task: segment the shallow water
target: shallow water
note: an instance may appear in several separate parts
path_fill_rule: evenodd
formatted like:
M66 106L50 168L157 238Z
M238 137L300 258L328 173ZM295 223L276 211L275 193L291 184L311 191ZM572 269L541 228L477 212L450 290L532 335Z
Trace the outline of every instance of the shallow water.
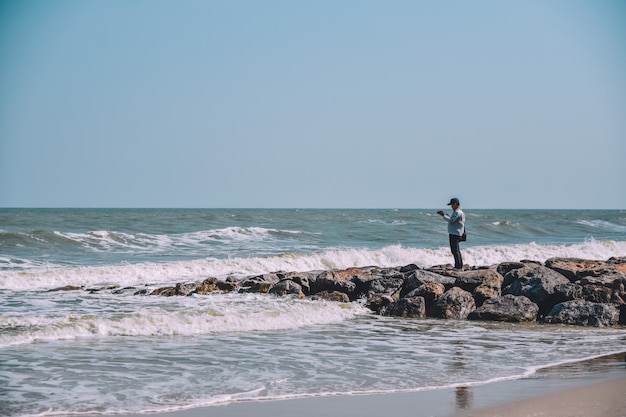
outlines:
M0 414L14 416L165 411L243 400L310 397L348 393L406 392L443 387L468 386L528 376L545 367L625 350L626 333L623 328L601 329L542 325L390 318L377 317L359 303L331 303L254 294L217 294L187 297L154 297L133 295L138 290L184 281L200 281L207 277L240 277L280 270L316 270L370 265L395 266L413 263L426 266L451 262L443 221L425 210L1 210L0 232L0 384L4 390ZM467 211L470 239L462 248L466 262L475 266L520 259L545 260L555 255L599 259L626 255L626 214L621 211ZM83 286L90 291L49 291L64 285Z

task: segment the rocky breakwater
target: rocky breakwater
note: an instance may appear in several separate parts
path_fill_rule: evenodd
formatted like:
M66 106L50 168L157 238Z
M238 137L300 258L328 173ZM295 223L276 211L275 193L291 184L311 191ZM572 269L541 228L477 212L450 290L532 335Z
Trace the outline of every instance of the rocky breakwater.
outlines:
M277 272L237 279L231 277L225 280L209 278L200 283L180 283L174 286L134 292L138 294L168 296L183 296L216 292L250 292L302 298L308 297L337 302L361 301L377 314L388 316L523 322L559 323L586 326L626 325L626 256L603 261L565 258L552 258L543 263L531 261L507 262L491 266L477 267L459 271L445 266L426 268L410 265L394 268L360 267L338 270L299 272Z

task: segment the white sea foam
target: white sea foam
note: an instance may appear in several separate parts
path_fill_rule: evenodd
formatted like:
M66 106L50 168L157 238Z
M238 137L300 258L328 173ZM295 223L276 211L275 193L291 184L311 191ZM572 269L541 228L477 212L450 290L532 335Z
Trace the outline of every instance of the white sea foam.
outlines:
M32 316L29 308L18 314L0 316L0 347L46 340L59 340L113 336L184 336L241 332L285 330L312 325L329 324L351 319L359 315L370 314L370 310L357 303L346 304L288 298L281 298L256 294L212 294L207 296L177 297L166 300L144 297L99 294L94 296L84 295L82 303L70 305L64 315L58 312L53 316ZM50 304L60 303L64 295L60 293ZM48 294L41 297L52 297Z
M451 262L450 248L444 247L435 249L409 248L398 245L393 245L378 249L361 249L355 248L328 250L319 253L305 254L290 253L277 256L225 259L209 258L161 263L127 263L112 265L68 267L52 266L29 269L23 271L7 270L0 272L0 289L20 290L47 289L69 285L85 287L107 285L131 286L147 284L172 283L188 280L201 280L207 277L225 278L229 276L242 277L277 271L305 271L335 269L374 265L384 267L392 267L415 263L422 268ZM614 256L626 256L626 241L589 241L570 245L543 245L534 243L497 246L470 246L462 249L465 264L473 265L490 265L506 261L533 260L542 262L553 257L569 257L605 260Z

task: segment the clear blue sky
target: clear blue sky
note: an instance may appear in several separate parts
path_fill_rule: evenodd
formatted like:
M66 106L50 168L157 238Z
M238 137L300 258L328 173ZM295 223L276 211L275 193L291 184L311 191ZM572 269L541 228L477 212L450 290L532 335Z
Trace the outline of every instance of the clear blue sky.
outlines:
M456 1L348 0L60 1L0 0L0 207L248 207L427 208L444 206L451 196L458 196L465 208L626 208L626 2L603 0Z

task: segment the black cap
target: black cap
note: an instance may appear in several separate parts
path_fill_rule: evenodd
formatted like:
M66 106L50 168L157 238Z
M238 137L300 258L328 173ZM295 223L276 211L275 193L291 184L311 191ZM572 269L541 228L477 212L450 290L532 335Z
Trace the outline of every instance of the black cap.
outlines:
M458 204L460 205L460 202L458 198L452 198L448 204L447 205Z

